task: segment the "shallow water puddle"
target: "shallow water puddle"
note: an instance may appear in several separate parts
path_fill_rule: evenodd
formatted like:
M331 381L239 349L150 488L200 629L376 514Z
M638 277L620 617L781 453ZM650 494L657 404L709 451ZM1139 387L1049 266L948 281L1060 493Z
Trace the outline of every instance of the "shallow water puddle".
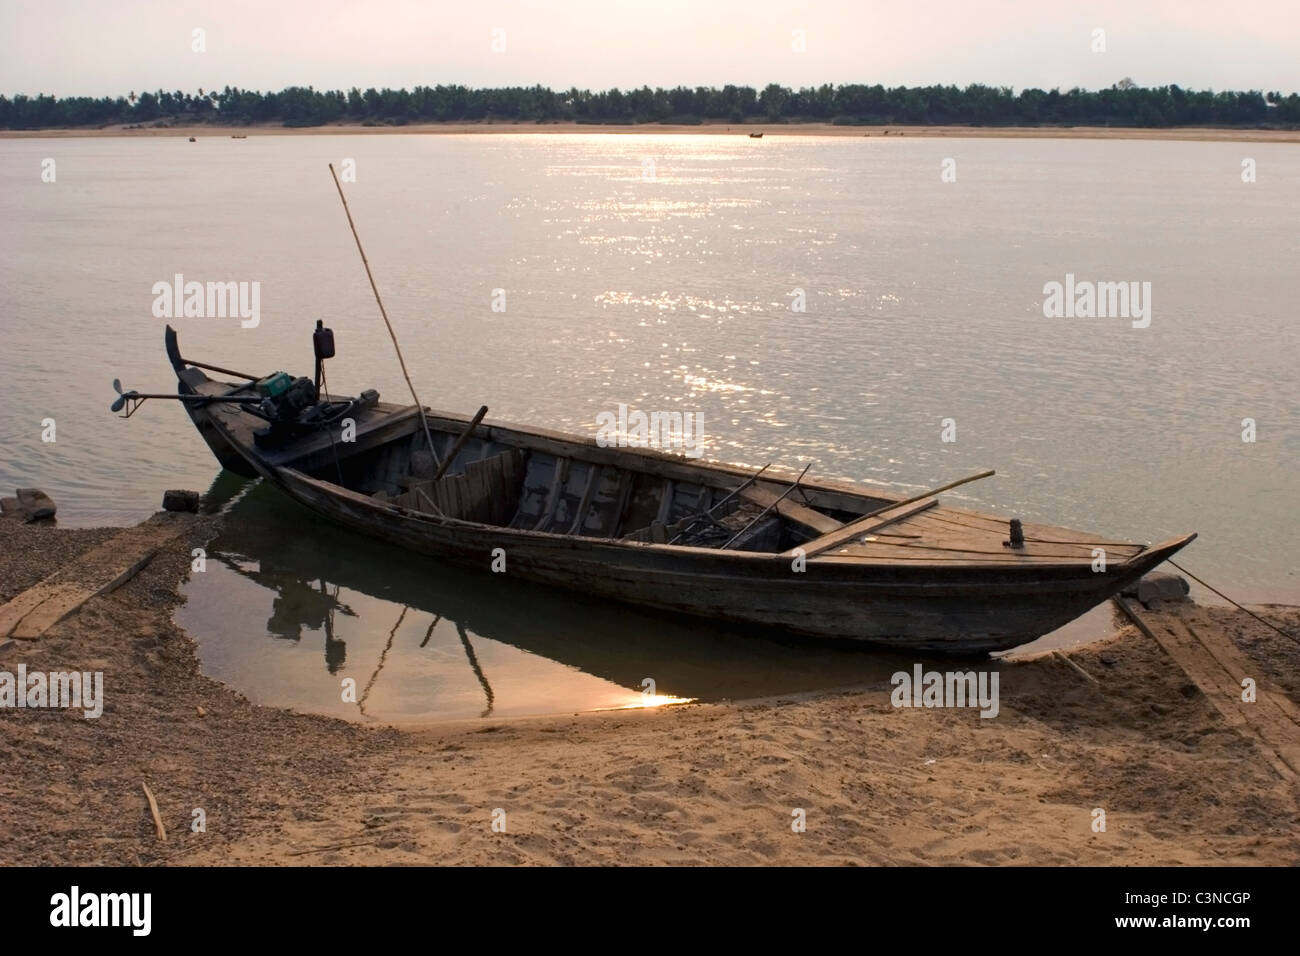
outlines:
M175 620L197 640L202 670L258 702L361 721L414 721L535 715L649 706L690 699L713 701L782 695L871 683L886 687L893 672L910 670L915 658L864 648L780 640L692 620L649 614L419 557L327 525L271 487L259 484L237 493L221 535L208 545L205 572L192 574Z

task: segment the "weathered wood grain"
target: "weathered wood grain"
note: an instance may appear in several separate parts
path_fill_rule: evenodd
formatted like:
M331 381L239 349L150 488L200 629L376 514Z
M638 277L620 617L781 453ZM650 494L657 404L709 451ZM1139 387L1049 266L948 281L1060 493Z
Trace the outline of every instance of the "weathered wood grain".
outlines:
M814 557L891 525L907 519L920 512L937 505L937 499L931 498L897 507L841 525L820 537L801 545L805 557Z
M10 637L20 640L34 640L94 596L111 592L143 568L158 550L177 536L184 526L180 521L168 523L148 523L124 530L101 545L88 551L0 608L0 639Z
M779 501L781 493L761 484L754 484L740 492L739 497L765 508L775 506L774 510L783 517L795 524L819 535L826 535L843 527L844 523L788 498Z
M1296 724L1295 707L1282 691L1264 679L1236 648L1226 634L1207 620L1195 622L1188 617L1197 611L1151 610L1117 596L1116 604L1175 661L1231 726L1253 742L1266 761L1286 780L1295 780L1300 774L1300 726ZM1255 702L1242 701L1242 682L1247 677L1254 679L1258 687Z

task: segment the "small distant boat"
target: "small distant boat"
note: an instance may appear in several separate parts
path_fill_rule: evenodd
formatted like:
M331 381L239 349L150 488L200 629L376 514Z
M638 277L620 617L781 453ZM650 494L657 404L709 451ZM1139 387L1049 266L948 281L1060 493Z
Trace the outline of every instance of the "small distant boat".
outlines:
M231 138L236 139L243 139L247 138L247 134L232 134Z
M764 134L761 132L751 132L748 134L750 138L762 138Z
M196 142L196 138L194 136L190 136L188 140L190 143Z
M271 483L322 517L397 546L488 571L498 559L507 574L624 603L823 638L862 641L904 650L970 654L1009 649L1054 630L1108 599L1190 543L1195 533L1150 546L1044 525L1033 525L938 503L938 493L993 472L988 471L911 497L843 482L707 462L639 447L603 447L596 439L492 421L450 413L379 402L373 389L354 397L320 397L321 361L334 355L332 332L317 325L315 380L279 372L260 377L182 358L174 329L166 329L165 348L178 379L178 395L120 393L113 407L131 414L148 397L180 399L220 464L234 472ZM236 383L211 379L204 369L242 380ZM339 436L343 421L352 421L348 441Z

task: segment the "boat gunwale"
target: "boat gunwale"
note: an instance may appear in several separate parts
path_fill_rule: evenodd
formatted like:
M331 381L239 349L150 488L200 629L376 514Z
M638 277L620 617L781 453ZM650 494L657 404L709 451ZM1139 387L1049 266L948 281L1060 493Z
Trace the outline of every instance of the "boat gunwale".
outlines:
M791 564L786 552L727 551L683 545L658 544L572 534L563 534L482 523L413 511L309 475L287 466L272 466L276 483L284 487L294 482L318 489L326 496L346 500L355 506L414 522L445 528L551 543L575 543L625 551L630 554L674 555L766 567ZM981 561L931 561L927 567L922 561L901 559L905 564L885 560L830 554L807 559L808 565L826 568L861 568L918 571L932 579L937 571L945 575L965 571L1014 573L1013 577L1025 574L1025 569L1033 569L1029 575L1035 587L1041 587L1046 578L1061 577L1068 581L1087 580L1100 573L1128 574L1135 565L1148 563L1163 552L1173 553L1195 538L1195 532L1155 545L1121 562L1109 562L1106 572L1093 572L1087 563L1035 561L1031 564ZM822 584L841 583L851 585L853 581L823 580ZM998 581L999 588L1007 583Z
M253 468L283 487L288 484L279 474L317 487L326 495L343 498L366 509L433 526L512 537L527 541L585 542L633 553L661 555L698 556L756 566L789 564L791 549L775 552L728 550L516 528L418 512L353 490L326 479L315 478L288 465L275 464L232 435L220 416L210 414L207 402L189 407L193 416L201 414ZM912 570L931 576L963 571L1000 572L1016 577L1027 572L1035 583L1064 574L1075 580L1083 570L1091 574L1128 573L1161 552L1174 553L1196 538L1193 532L1154 544L1125 542L1121 545L1141 549L1121 561L1108 561L1107 572L1093 572L1084 556L1072 561L1055 561L1039 557L1025 562L910 557L884 558L826 553L805 559L805 564L828 569L837 567ZM733 488L721 478L749 479L757 468L703 459L697 461L657 449L601 446L594 437L485 418L475 429L474 437L509 445L511 438L568 446L593 454L587 461L635 471L637 458L680 469L698 485L729 491ZM800 488L846 496L865 502L897 503L906 500L906 494L867 492L850 481L832 478L800 481ZM425 407L430 429L448 433L468 424L473 417ZM764 471L764 481L775 471L771 484L788 487L799 476L793 470L775 465ZM999 522L1008 520L1000 516L944 504L942 510ZM391 405L393 415L406 414L415 406ZM408 436L400 433L376 447L385 447ZM203 375L213 386L234 386ZM409 434L415 434L418 419L411 417ZM564 447L542 451L560 456ZM1068 532L1075 529L1047 526Z

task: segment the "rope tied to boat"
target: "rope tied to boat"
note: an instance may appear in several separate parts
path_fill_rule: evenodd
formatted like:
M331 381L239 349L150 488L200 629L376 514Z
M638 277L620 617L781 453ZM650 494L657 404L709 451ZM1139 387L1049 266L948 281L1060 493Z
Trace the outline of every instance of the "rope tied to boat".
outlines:
M1283 630L1241 604L1229 597L1225 594L1171 559L1167 559L1168 563L1189 577L1232 605L1284 637L1300 643L1300 638Z

